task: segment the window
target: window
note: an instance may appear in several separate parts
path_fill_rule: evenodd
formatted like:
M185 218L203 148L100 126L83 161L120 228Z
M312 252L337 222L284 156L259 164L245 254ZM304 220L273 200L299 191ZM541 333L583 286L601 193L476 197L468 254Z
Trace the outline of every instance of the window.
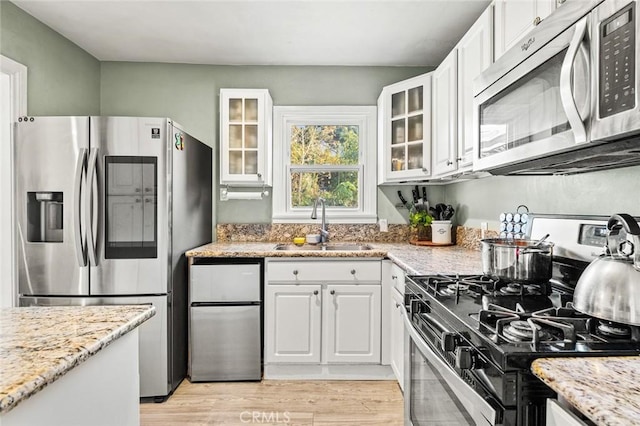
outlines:
M310 218L313 201L320 196L325 199L328 220L335 223L376 223L376 107L341 106L337 107L274 107L274 163L273 222L316 222Z

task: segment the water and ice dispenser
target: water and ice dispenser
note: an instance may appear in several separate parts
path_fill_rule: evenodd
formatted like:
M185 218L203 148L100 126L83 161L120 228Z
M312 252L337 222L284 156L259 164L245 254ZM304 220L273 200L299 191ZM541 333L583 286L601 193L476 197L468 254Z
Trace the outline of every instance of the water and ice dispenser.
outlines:
M27 192L27 240L30 242L63 242L63 192Z

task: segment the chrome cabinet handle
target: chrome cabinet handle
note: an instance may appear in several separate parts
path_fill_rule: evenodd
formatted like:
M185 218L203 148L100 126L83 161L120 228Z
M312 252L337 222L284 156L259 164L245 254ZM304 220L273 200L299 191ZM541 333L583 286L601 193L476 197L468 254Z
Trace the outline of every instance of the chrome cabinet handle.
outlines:
M533 25L536 26L540 24L541 20L541 18L540 17L536 17L533 22Z
M353 275L357 274L356 273L356 270L354 269L353 269L349 272Z
M427 168L426 167L422 167L422 170L424 173L428 173L429 172Z
M394 275L393 274L391 278L394 280L397 280L398 278L398 277Z
M318 295L319 291L318 293L318 290L314 290L313 293L314 295Z
M298 270L293 270L293 275L297 276L299 272Z
M335 290L330 290L330 294L333 295L335 294Z
M447 160L446 165L448 166L453 164L453 162L449 160Z
M397 302L395 302L396 309L397 308L401 307L399 306L401 305Z
M463 160L463 158L461 157L459 157L455 159L457 160L455 161L459 162Z
M572 88L572 69L581 44L586 32L587 24L587 16L576 23L575 32L568 47L566 55L561 66L560 79L560 99L573 133L576 144L587 140L585 127L576 104Z

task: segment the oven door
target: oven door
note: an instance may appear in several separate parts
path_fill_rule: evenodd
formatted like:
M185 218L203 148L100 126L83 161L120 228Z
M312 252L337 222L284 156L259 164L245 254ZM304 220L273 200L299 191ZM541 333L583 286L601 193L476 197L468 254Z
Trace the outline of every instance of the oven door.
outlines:
M436 354L414 328L406 311L404 311L405 335L405 387L404 391L405 405L405 425L411 425L415 426L440 424L471 425L496 425L497 414L494 408L490 405L468 385L443 361Z
M589 142L588 120L590 116L589 40L589 19L585 16L512 69L505 69L503 75L474 98L474 126L476 130L474 148L474 170L492 170L521 163L551 154L575 148ZM518 171L517 167L509 168Z

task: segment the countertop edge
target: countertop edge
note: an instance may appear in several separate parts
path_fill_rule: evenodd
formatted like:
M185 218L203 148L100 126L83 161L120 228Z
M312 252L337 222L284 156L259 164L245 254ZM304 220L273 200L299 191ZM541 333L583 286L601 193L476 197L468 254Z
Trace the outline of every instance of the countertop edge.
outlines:
M146 310L139 313L120 326L110 331L105 335L97 340L92 344L81 347L77 352L60 359L57 365L49 369L43 374L38 375L36 379L25 382L0 399L0 414L6 413L13 409L21 402L29 398L60 378L73 369L100 351L108 346L114 341L130 332L155 315L156 308L152 306L148 306Z
M618 357L593 357L539 358L533 361L531 367L531 372L546 385L572 405L577 410L597 425L640 425L640 419L637 414L640 409L640 386L638 382L640 378L640 356L622 356ZM621 405L621 399L625 399L625 403Z

